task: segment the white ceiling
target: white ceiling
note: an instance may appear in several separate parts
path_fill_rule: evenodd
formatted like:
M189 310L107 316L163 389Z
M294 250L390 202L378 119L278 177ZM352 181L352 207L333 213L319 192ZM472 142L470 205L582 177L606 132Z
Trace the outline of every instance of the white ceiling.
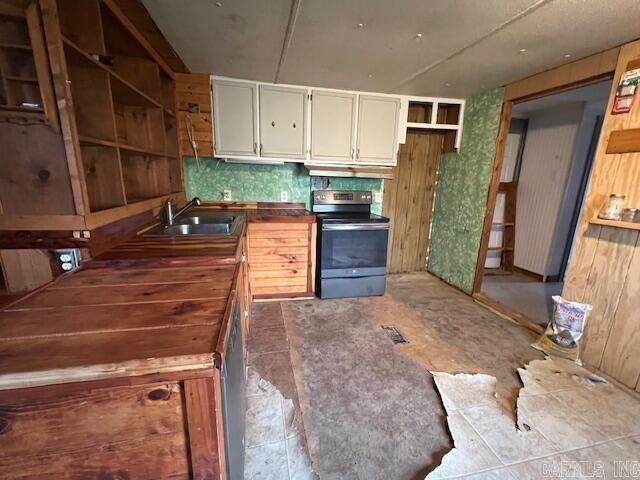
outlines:
M271 82L420 95L464 97L484 89L502 85L538 72L638 38L640 34L640 0L180 0L142 0L155 22L191 71Z

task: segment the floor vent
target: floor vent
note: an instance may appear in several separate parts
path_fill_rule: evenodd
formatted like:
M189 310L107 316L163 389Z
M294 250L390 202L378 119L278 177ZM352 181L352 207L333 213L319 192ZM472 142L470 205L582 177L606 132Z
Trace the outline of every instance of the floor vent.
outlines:
M395 326L389 325L383 325L382 328L392 340L394 344L409 343L397 329Z

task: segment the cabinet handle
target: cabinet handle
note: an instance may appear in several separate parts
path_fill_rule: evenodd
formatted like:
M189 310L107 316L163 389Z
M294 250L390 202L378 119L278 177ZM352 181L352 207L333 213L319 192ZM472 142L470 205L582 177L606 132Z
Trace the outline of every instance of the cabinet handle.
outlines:
M354 159L355 157L355 148L352 148L351 154L351 158Z
M263 151L263 146L264 145L260 144L259 153L259 155L262 155Z
M258 143L254 142L253 147L253 152L254 154L257 153L257 144Z
M293 126L294 130L296 128L296 124L294 121Z
M271 123L272 127L275 127L275 121L272 121Z
M361 149L357 148L356 153L356 158L359 158L359 150Z

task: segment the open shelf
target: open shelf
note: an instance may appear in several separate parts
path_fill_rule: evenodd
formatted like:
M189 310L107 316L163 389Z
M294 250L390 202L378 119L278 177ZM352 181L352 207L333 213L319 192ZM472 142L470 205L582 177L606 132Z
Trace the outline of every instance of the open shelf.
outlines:
M81 49L91 54L105 54L105 47L103 39L99 0L57 0L61 30L63 35Z
M21 118L25 121L37 120L44 121L44 107L38 81L33 51L26 17L23 10L16 8L12 13L0 14L0 116L4 117ZM4 6L3 11L11 12Z
M162 108L162 105L124 78L114 70L83 50L68 38L63 37L65 45L72 49L99 68L110 74L111 78L112 90L121 98L128 98L127 103L137 105Z
M640 223L632 222L627 222L612 220L607 220L598 218L594 218L589 222L592 224L604 226L634 230L640 231Z
M30 51L30 39L25 16L20 16L16 14L16 16L0 15L0 45L25 45Z
M137 153L121 152L122 171L127 203L133 203L171 193L171 186L169 168L169 163L166 157L155 157Z
M152 109L120 103L114 97L115 118L118 143L121 147L139 152L157 154L163 154L165 144L163 118L162 110L158 109Z
M81 144L106 146L114 147L118 146L116 142L92 137L88 136L84 136L80 135L79 140Z
M32 51L32 47L30 45L13 43L4 42L0 42L0 50L15 50L25 52L30 52Z
M460 104L446 103L438 103L437 108L436 123L439 125L452 125L456 126L459 124L460 112Z
M136 91L141 93L145 96L150 98L161 105L161 88L159 66L150 59L127 56L116 56L112 57L113 63L112 68L118 75L136 89Z
M110 83L109 74L76 49L65 44L65 50L69 80L72 94L77 127L80 136L97 138L112 141L116 140L113 108L110 96Z
M121 206L125 204L125 198L121 176L121 172L117 149L99 145L81 145L81 151L85 178L91 211L98 211L110 208Z
M428 124L432 123L433 103L429 102L410 102L407 121L410 123L421 124Z

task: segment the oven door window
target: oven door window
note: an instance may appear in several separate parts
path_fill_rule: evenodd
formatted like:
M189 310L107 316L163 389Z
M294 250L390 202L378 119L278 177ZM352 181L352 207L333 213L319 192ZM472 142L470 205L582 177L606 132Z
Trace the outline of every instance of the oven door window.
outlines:
M388 233L387 229L377 229L373 230L332 230L322 231L321 250L321 267L322 271L333 269L386 268Z

